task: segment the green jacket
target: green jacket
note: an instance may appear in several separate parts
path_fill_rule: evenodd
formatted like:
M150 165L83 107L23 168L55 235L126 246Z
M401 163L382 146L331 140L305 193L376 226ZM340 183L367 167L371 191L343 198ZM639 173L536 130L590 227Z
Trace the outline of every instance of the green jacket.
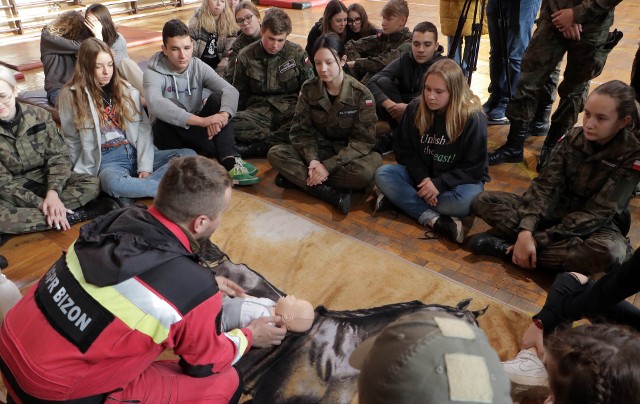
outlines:
M37 208L44 199L24 187L25 181L30 180L46 185L47 190L54 190L60 195L72 173L72 167L67 147L49 112L39 107L26 104L17 103L17 114L14 121L19 120L16 126L8 125L0 125L0 199L14 206L21 207Z
M241 50L260 39L261 37L260 33L253 37L249 36L241 32L236 38L227 54L228 62L226 68L224 72L224 79L231 83L233 82L233 79L238 56Z
M571 8L574 14L574 19L576 23L582 24L582 32L589 32L608 31L613 23L614 17L614 8L623 0L544 0L541 7L540 13L540 17L551 21L551 15L559 10Z
M402 53L411 51L411 32L405 27L399 32L388 35L381 33L362 38L358 40L347 42L345 46L347 57L349 61L355 61L353 71L357 77L362 77L368 73L374 74L381 70L388 64L399 57Z
M572 237L582 237L592 233L600 228L613 226L615 216L627 208L636 185L640 180L640 142L633 133L626 129L621 130L613 139L604 146L600 146L584 138L582 127L573 129L556 147L547 166L533 181L523 197L523 203L519 210L521 221L518 229L531 231L540 247L548 244ZM537 230L543 220L557 223L543 231Z
M287 40L282 50L275 55L268 54L263 47L261 41L254 42L241 51L238 57L232 84L239 92L238 110L242 110L266 100L280 112L284 112L288 109L292 98L294 102L303 83L314 76L312 68L305 51L301 46Z
M292 144L303 158L307 164L313 160L319 160L318 149L323 148L332 148L335 155L323 161L327 169L330 173L340 166L344 166L356 159L369 154L376 141L375 126L377 119L374 99L368 88L349 75L345 74L341 90L333 105L328 97L323 81L318 77L308 80L302 87L296 108L296 112L290 134L290 139Z

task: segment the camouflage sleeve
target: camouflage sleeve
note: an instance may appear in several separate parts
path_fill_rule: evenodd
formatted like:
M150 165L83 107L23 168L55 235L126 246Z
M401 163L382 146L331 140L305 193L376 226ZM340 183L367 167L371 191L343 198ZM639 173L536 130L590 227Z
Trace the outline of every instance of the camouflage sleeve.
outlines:
M237 52L232 48L229 52L227 56L228 58L228 62L223 75L224 79L231 84L233 84L233 80L236 66L237 62L238 56Z
M297 104L292 126L290 130L290 139L291 143L296 149L301 156L303 156L307 164L313 160L319 160L318 152L317 137L317 131L314 126L311 117L310 107L304 86L302 87Z
M345 48L347 56L347 60L352 61L357 60L355 59L366 57L369 51L375 47L378 41L378 35L370 35L372 36L365 37L355 41L350 41L345 44Z
M246 73L246 64L248 61L248 57L247 59L242 52L238 57L235 66L231 83L239 92L238 106L237 110L239 111L245 109L247 101L250 95L249 84L249 79Z
M53 120L49 117L46 123L46 144L44 145L45 155L44 157L47 182L47 190L54 190L60 195L72 173L72 167L67 146L62 137Z
M400 49L396 49L389 52L384 52L377 55L365 58L359 58L355 60L354 69L355 73L359 76L363 76L368 73L374 74L380 71L391 62L399 57L402 53Z
M306 52L307 51L303 51L299 58L299 62L302 67L298 79L301 87L303 83L312 78L315 77L313 67L309 58Z
M38 208L39 204L43 201L43 199L25 188L19 183L15 181L13 176L4 164L0 164L0 199L14 206L21 207Z
M337 167L343 166L348 164L352 161L369 154L375 144L376 138L376 132L375 125L377 118L374 99L370 91L366 90L362 94L358 102L359 110L357 115L354 121L354 125L347 146L340 150L337 155L323 161L329 173L333 172Z
M575 22L582 24L610 11L616 7L622 0L583 0L580 4L572 8Z

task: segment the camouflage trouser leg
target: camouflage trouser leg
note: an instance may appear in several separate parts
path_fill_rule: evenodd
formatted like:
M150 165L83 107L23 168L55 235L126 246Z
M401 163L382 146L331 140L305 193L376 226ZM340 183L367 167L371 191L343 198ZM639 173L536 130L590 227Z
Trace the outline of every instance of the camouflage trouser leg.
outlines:
M607 228L602 228L584 238L576 237L563 240L546 246L538 252L537 257L538 265L544 268L559 271L570 271L583 273L588 275L611 270L613 266L622 263L631 257L632 249L628 240L618 230Z
M271 145L285 143L289 143L289 132L292 123L292 119L295 112L295 105L284 113L279 112L276 108L266 103L262 103L238 112L233 118L235 138L238 143L251 144L263 140L268 140Z
M378 153L373 152L369 154L354 160L348 164L335 170L330 175L325 185L337 188L358 190L366 188L372 183L375 170L383 164L381 157ZM268 160L272 166L293 183L302 188L306 188L306 183L308 172L307 166L300 155L292 145L278 145L271 148L268 155ZM319 159L324 159L330 157L321 155Z
M535 111L538 93L543 86L547 84L554 69L562 59L563 55L567 52L567 63L563 81L558 87L558 93L560 97L560 103L554 115L553 121L562 127L570 127L574 125L584 104L584 92L590 80L600 74L604 65L608 51L603 48L607 38L608 32L594 32L582 33L579 41L566 40L550 21L542 20L534 33L523 59L520 78L516 87L516 96L510 101L506 114L510 121L526 123L530 121Z
M49 229L46 219L41 210L37 208L17 207L10 204L4 201L0 201L0 233L15 234L27 233L41 231ZM67 208L72 210L80 207L97 197L100 191L98 178L93 176L73 173L67 182L65 187L59 196L60 199ZM44 198L46 191L46 186L39 184L34 184L32 181L29 185L29 190Z
M476 199L472 202L471 209L474 214L479 218L483 220L501 234L510 242L515 242L517 237L520 218L517 212L522 203L522 198L516 194L499 191L484 191L477 195Z

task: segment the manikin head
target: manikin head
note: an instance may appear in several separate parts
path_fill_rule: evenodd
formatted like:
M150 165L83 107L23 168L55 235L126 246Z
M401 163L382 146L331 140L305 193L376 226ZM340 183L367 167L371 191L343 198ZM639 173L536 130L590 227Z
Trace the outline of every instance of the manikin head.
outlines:
M288 331L300 333L308 331L312 326L314 319L314 308L309 301L298 299L293 295L289 295L281 298L277 301L275 308L275 314L281 316L282 320L282 324Z

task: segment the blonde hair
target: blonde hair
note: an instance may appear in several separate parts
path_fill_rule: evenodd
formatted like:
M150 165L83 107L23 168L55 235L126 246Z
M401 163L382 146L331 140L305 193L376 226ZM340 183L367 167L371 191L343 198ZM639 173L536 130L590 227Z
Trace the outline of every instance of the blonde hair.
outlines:
M210 33L217 33L219 37L224 36L226 37L235 35L239 29L238 25L236 24L233 11L226 5L226 0L221 14L217 17L212 14L207 0L202 0L201 5L196 11L189 23L189 27L196 30L196 33L202 29Z
M436 75L442 78L450 95L449 102L446 108L446 115L445 120L446 130L450 143L454 143L462 132L467 121L472 114L477 113L482 110L480 100L470 89L463 73L457 63L450 59L441 59L433 64L426 73L423 81L423 85L429 75ZM424 96L424 92L422 92L418 109L415 120L415 124L421 134L424 134L433 125L435 112L429 109Z
M0 81L4 81L5 82L11 87L12 91L15 91L17 84L14 74L7 68L3 66L0 66Z

